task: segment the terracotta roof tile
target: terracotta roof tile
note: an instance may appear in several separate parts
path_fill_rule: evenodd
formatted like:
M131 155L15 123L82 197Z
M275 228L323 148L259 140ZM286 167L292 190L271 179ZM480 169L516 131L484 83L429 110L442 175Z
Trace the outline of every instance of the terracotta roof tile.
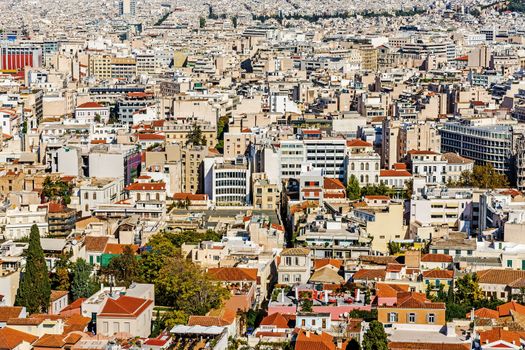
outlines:
M454 274L454 272L450 270L439 270L435 270L423 271L423 277L431 279L435 278L440 279L452 279Z
M148 307L153 303L153 301L144 299L126 296L122 296L117 299L113 299L109 298L98 316L99 317L111 316L126 317L135 317L141 314Z
M25 342L30 344L34 342L34 341L38 339L36 336L7 327L0 329L0 349L13 349L23 342Z
M426 254L421 258L421 262L441 262L452 263L453 259L452 256L444 254Z
M225 267L221 268L212 268L208 269L208 273L213 279L223 281L257 281L257 269L251 268L226 267Z
M89 235L85 237L84 241L84 245L86 249L86 251L95 252L103 252L106 245L109 239L109 237L103 236L89 236Z
M20 315L23 309L23 307L17 307L19 306L14 307L6 306L1 306L0 309L0 322L6 322L8 319L13 318L18 318Z

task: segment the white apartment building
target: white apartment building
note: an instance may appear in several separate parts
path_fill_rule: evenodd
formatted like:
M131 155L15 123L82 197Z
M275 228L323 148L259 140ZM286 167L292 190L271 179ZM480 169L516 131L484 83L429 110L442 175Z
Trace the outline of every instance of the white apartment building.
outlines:
M379 178L380 170L380 157L377 153L373 151L373 147L370 143L357 139L347 141L347 181L353 175L357 178L361 186L372 185L379 184L380 180Z
M87 216L91 215L91 210L100 204L109 204L114 203L123 199L124 183L124 177L118 178L91 178L90 181L80 185L78 194L79 200L79 208L82 212L82 216Z
M472 224L473 212L473 195L471 190L467 189L452 189L444 187L425 187L420 194L415 194L411 200L410 205L410 225L420 227L429 225L432 226L440 226L445 225L458 231L470 232Z
M45 237L48 233L47 210L47 206L43 206L34 204L11 208L6 210L3 222L5 226L4 231L4 239L9 240L18 240L29 236L31 228L33 224L37 225L41 237Z
M251 167L249 162L246 158L241 156L231 161L220 158L206 158L204 162L204 168L208 170L205 178L210 179L204 183L205 193L209 195L210 200L218 206L233 205L245 205L250 204L251 172Z
M75 112L75 119L81 124L87 124L102 123L106 124L109 120L110 112L108 107L103 106L96 102L87 102L76 107Z

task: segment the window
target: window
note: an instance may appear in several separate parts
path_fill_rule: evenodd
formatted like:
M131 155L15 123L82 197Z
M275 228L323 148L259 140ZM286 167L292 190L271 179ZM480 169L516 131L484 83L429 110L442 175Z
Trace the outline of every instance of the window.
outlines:
M312 326L315 326L316 325L316 321L314 318L312 321Z
M285 260L285 265L290 266L292 262L292 261L291 257L286 257Z
M283 281L285 282L289 282L289 274L284 274L283 277Z
M391 312L389 315L389 322L394 323L394 322L398 322L398 314L394 312Z
M326 319L322 319L322 328L325 329L326 327Z
M306 321L304 318L301 323L302 327L305 327L306 325Z
M299 274L295 274L294 277L294 281L296 282L300 282L301 280L301 275Z
M512 260L507 260L507 267L513 268L512 267Z
M416 321L416 314L414 313L409 313L408 316L408 323L415 323Z

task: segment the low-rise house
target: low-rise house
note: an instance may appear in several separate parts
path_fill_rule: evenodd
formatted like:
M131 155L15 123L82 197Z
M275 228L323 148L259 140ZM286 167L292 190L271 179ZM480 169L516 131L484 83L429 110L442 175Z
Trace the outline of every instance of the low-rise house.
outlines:
M153 311L153 301L151 300L132 297L125 295L116 299L108 298L103 308L97 316L97 334L107 336L111 336L117 334L123 334L127 337L131 337L135 336L146 337L151 333L151 323Z
M288 248L283 250L278 260L279 262L277 267L278 275L278 283L288 285L298 284L303 284L307 283L310 277L312 266L311 251L306 248L299 248Z
M494 329L479 332L479 348L482 350L492 350L509 349L514 350L523 349L523 344L525 343L524 338L519 332L509 330L505 328L492 328Z
M218 268L209 268L208 273L212 279L219 281L220 283L230 291L230 296L225 305L226 308L238 311L247 311L253 307L256 299L256 294L258 291L258 284L257 269L230 267L220 267Z
M33 349L31 344L35 342L38 338L37 336L24 332L11 328L8 327L0 329L0 348L7 350L29 350Z
M52 291L50 297L50 302L49 313L52 314L59 314L67 305L68 307L68 296L69 292L67 291L63 291L55 290L57 291Z
M498 269L490 269L486 270L483 270L476 273L480 287L486 298L495 298L506 301L510 299L512 295L519 293L521 288L525 287L525 271L520 270Z
M450 270L441 270L435 269L437 270L433 270L423 271L422 275L423 279L423 282L428 290L431 292L438 292L442 287L444 291L448 291L448 290L452 284L454 277L454 271Z
M17 306L0 306L0 328L2 328L6 326L8 320L14 318L25 318L26 316L26 311L25 307Z
M445 303L439 302L432 302L426 298L424 294L412 292L400 292L397 296L397 303L393 305L378 306L378 320L384 324L389 324L396 328L415 329L432 329L438 331L446 324L445 315L446 308Z
M446 269L450 268L453 262L453 258L451 255L439 254L433 254L429 253L431 254L426 254L421 257L420 267L423 269L430 269L428 270L437 269Z

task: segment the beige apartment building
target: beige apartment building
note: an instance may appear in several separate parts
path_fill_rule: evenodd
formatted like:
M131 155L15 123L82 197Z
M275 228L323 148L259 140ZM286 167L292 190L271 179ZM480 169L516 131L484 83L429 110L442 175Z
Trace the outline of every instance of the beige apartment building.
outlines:
M274 210L277 208L279 201L279 192L277 184L273 184L269 182L266 173L252 173L253 202L255 209L268 210Z
M208 122L198 120L198 121L193 122L189 120L183 123L171 121L164 121L163 125L159 129L159 131L163 132L165 136L168 143L173 143L177 142L184 146L186 145L188 135L192 130L195 126L199 126L203 137L206 141L206 146L210 148L214 148L217 142L216 128Z
M245 155L251 143L255 142L255 137L253 134L240 132L241 133L224 133L224 159L234 159L240 155Z

